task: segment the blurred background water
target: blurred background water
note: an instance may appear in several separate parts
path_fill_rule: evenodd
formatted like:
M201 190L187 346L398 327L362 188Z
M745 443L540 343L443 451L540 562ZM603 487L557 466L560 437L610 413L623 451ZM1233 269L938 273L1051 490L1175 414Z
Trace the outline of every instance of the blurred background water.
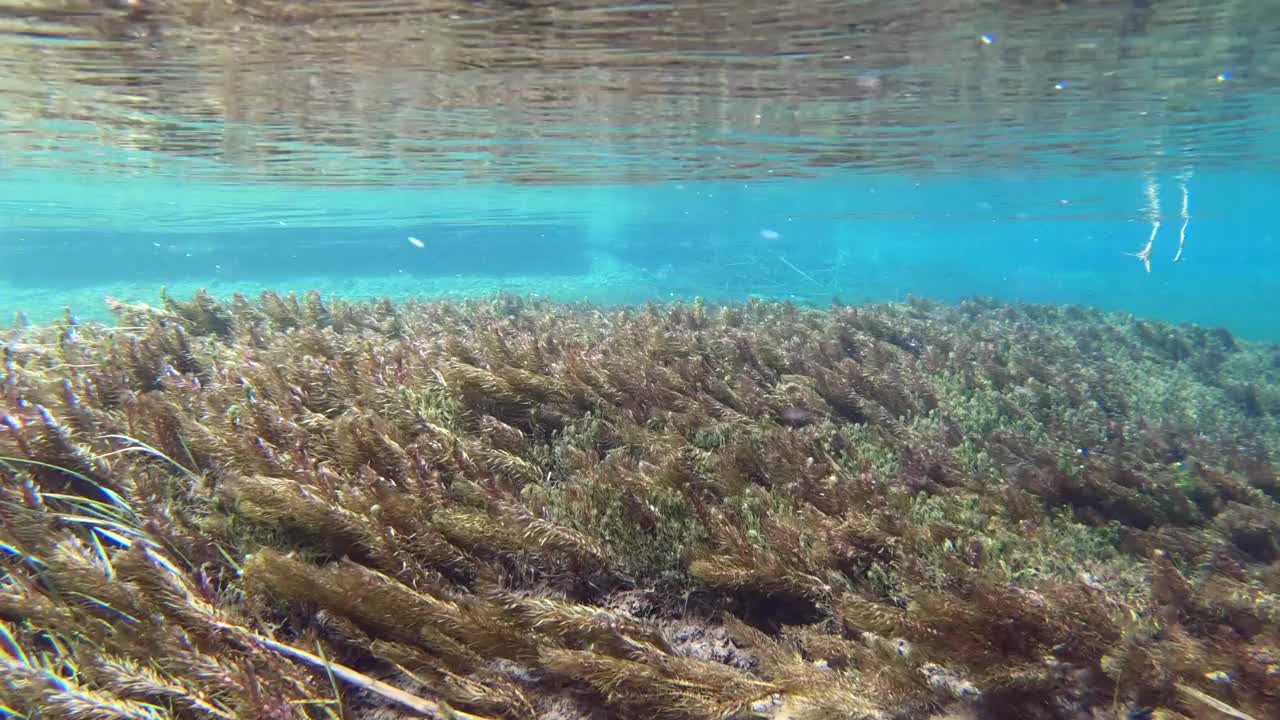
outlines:
M1085 304L1179 322L1221 325L1244 337L1280 340L1272 305L1280 296L1276 214L1280 176L1280 2L957 0L952 2L755 0L634 3L530 1L0 0L0 312L48 320L69 306L81 317L105 317L104 296L154 303L162 286L176 294L319 290L324 294L455 297L506 290L607 303L681 298L738 299L756 295L818 303L986 295L1007 300Z

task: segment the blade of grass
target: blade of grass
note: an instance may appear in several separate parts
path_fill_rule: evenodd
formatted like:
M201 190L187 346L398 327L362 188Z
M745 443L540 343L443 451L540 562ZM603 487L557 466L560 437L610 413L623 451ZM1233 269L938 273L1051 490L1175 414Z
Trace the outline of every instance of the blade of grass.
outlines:
M21 646L13 635L9 628L8 623L0 622L0 642L0 652L4 653L4 657L11 659L20 663L25 666L30 666L30 660Z
M332 665L330 661L325 654L322 646L318 640L316 642L317 655L324 661L326 674L332 690L334 694L334 700L337 710L337 714L340 720L345 720L345 714L342 697L339 686L333 672Z
M1175 683L1175 687L1184 694L1208 706L1229 717L1239 720L1254 720L1253 717L1199 690L1181 683Z
M113 565L105 549L102 544L96 528L91 528L89 535L95 552L101 564L105 570L106 578L108 582L114 581L116 577L116 573Z
M10 464L11 463L34 466L61 472L79 480L101 492L111 503L133 516L134 512L131 506L117 493L105 487L83 474L57 465L28 459L9 456L0 456L0 463L9 467L10 471L17 472Z
M123 441L131 445L103 455L105 457L114 454L133 452L139 452L149 455L166 462L178 469L181 473L194 482L201 482L202 478L193 471L175 460L156 448L142 441L127 435L117 434L102 435L102 439L111 439Z
M221 628L241 635L259 646L270 649L317 668L323 668L327 663L333 675L347 683L437 720L490 720L484 717L453 709L445 705L419 697L335 662L327 661L310 653L226 623L217 623Z

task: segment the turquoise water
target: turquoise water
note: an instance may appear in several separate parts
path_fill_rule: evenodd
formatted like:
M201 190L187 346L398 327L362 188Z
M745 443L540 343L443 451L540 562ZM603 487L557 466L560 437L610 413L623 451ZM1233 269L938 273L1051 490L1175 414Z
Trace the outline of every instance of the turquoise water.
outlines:
M1280 176L1280 14L1271 2L882 3L876 2L528 3L524 2L166 3L131 1L0 5L0 201L0 312L48 320L69 307L82 318L105 318L104 298L155 303L162 287L175 294L318 290L335 296L458 297L503 290L607 303L699 297L731 300L757 296L816 303L987 295L1001 300L1083 304L1172 321L1224 326L1245 338L1280 340L1269 303L1278 296L1274 189ZM1151 238L1149 270L1138 256Z
M219 295L311 289L339 296L463 296L504 290L607 303L699 297L733 300L753 295L815 303L899 300L909 294L949 301L976 294L1011 301L1087 304L1172 321L1224 326L1246 338L1280 340L1271 305L1280 292L1274 176L1220 171L1142 177L1118 172L1044 179L1011 172L947 176L842 173L819 179L775 179L549 186L472 186L425 189L337 189L188 184L177 187L154 181L43 177L14 183L4 192L7 220L0 232L0 308L7 316L20 309L33 319L53 317L66 305L82 317L105 317L104 295L132 302L155 302L162 286L182 296L201 286ZM1149 273L1138 258L1157 216L1161 222L1151 247ZM1147 186L1157 187L1159 210L1149 208ZM1189 197L1185 232L1182 215L1182 187Z

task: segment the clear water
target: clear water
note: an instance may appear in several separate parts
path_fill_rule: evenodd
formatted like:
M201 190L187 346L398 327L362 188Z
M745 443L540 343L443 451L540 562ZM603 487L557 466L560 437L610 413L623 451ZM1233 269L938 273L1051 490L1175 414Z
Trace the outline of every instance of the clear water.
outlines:
M0 2L0 312L49 319L68 306L81 317L105 317L104 296L150 303L164 286L176 294L307 290L346 296L461 296L505 290L600 302L763 296L814 302L989 296L1010 300L1086 304L1179 322L1226 326L1241 337L1280 340L1270 303L1280 296L1275 190L1280 170L1280 5L1274 2L685 2L630 4L595 2L186 2ZM1147 270L1139 257L1158 221Z

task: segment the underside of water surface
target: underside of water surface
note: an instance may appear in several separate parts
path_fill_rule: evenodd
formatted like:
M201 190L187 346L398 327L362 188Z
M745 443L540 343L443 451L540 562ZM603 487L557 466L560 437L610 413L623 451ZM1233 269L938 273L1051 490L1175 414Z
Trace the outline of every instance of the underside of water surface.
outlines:
M624 3L528 1L42 0L0 4L0 717L72 720L606 720L1261 720L1280 716L1280 325L1274 188L1280 176L1280 13L1272 2L738 1Z

